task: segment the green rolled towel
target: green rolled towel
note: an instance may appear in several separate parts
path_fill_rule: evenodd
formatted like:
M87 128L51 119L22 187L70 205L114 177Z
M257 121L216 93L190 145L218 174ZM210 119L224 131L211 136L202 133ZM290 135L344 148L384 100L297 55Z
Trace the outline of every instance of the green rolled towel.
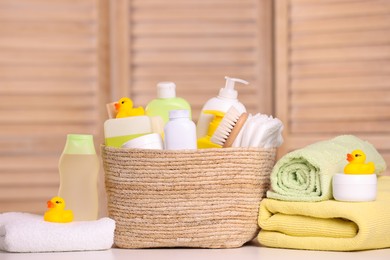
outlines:
M366 141L364 141L353 135L342 135L330 140L315 143L298 150L292 151L281 158L275 165L271 174L271 190L267 192L267 197L280 200L291 201L324 201L332 198L332 176L337 173L342 173L345 166L348 162L346 159L346 155L357 149L364 151L367 157L367 162L374 162L376 168L375 173L380 174L386 170L386 163L383 158L378 152L373 145Z

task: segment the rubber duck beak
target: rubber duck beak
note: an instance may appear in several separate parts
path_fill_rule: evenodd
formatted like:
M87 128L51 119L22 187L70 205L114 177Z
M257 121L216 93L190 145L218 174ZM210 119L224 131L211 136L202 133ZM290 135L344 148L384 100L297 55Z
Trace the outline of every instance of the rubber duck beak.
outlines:
M347 160L348 162L352 162L353 160L353 158L352 154L347 154Z
M54 208L55 206L55 204L51 201L47 201L47 207L50 208Z
M116 110L119 110L120 106L120 104L119 103L115 103L114 105Z

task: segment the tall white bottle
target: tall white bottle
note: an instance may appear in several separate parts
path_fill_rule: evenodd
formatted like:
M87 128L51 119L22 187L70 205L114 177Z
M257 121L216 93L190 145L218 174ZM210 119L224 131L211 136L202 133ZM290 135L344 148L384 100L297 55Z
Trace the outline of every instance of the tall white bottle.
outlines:
M82 135L68 134L64 150L59 161L60 181L60 186L58 196L64 198L68 209L73 211L75 221L81 221L96 220L98 217L98 192L97 181L100 164L95 149L92 135Z
M168 150L197 149L196 128L195 123L189 119L189 110L171 110L169 113L169 122L165 126L164 130L165 136L165 149Z
M238 99L238 94L234 87L236 82L246 84L250 84L246 81L241 79L236 78L232 78L225 76L226 82L225 87L220 89L219 94L217 97L212 98L206 102L201 111L196 127L197 134L197 138L200 138L206 135L208 130L209 125L213 118L213 115L203 113L203 111L208 110L215 110L220 111L226 113L232 105L241 113L246 112L246 108Z

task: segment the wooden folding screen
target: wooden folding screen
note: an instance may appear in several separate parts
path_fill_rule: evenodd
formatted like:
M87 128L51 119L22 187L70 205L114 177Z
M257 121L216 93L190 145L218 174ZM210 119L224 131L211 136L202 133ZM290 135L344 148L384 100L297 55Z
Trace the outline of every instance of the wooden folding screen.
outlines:
M209 0L205 1L153 0L2 0L0 4L0 211L18 211L43 212L46 200L58 191L58 161L67 133L94 133L97 146L102 142L102 123L107 117L104 104L127 94L134 99L136 105L145 105L156 96L155 84L160 81L174 81L177 85L177 93L192 104L195 120L203 103L209 98L215 96L224 84L224 75L249 80L251 86L239 86L239 98L253 114L259 112L273 114L273 103L277 115L285 123L285 144L280 151L279 155L313 142L350 132L372 142L390 163L390 64L390 2L382 0ZM273 95L272 42L274 37L276 46L275 67L276 91ZM272 6L275 2L275 32L272 31Z
M145 105L156 96L156 83L160 81L173 81L177 83L177 93L192 104L194 120L205 100L216 95L224 85L224 76L238 77L250 81L250 86L239 86L239 98L252 113L259 112L272 113L272 33L271 29L272 0L210 0L206 1L108 0L5 0L0 3L0 211L26 211L43 213L46 200L57 193L59 179L57 166L67 133L85 133L94 134L97 147L102 141L102 125L106 117L105 104L126 95L134 99L136 105Z
M244 79L250 82L250 86L237 86L239 93L239 98L247 107L250 112L255 113L259 112L271 113L272 107L272 63L272 34L271 30L272 14L272 0L209 0L205 1L191 0L182 1L178 0L161 1L157 0L120 0L111 2L111 15L112 85L116 87L118 91L113 95L118 98L123 95L129 95L134 100L135 104L144 106L156 96L156 84L160 81L172 81L176 83L178 95L188 100L192 105L194 120L198 117L201 107L208 99L217 95L219 90L225 83L224 76L236 77Z
M281 154L316 141L347 133L354 134L373 143L390 163L390 1L376 0L369 1L347 0L277 0L275 8L276 64L276 94L275 99L277 115L285 122L285 144L280 151Z
M0 5L0 212L9 211L18 211L43 212L46 207L46 201L57 194L59 179L57 164L68 133L82 133L93 134L98 145L101 141L102 121L105 101L108 90L106 82L107 73L104 64L108 62L104 57L104 32L98 22L105 17L99 10L100 3L104 7L104 3L97 0L16 0L1 0Z

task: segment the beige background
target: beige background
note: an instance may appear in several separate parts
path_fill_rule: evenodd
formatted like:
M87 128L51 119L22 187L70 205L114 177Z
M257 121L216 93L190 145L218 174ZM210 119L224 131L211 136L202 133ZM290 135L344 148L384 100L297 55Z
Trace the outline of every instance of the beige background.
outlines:
M58 192L58 173L57 164L68 133L88 133L94 135L97 149L103 141L102 126L107 117L104 105L126 95L130 96L136 105L144 106L156 96L155 84L160 81L174 81L177 85L177 94L191 102L195 121L204 102L216 95L224 83L224 76L243 78L251 82L250 86L239 86L239 97L251 113L261 112L278 116L285 124L285 144L279 150L279 155L316 141L347 133L351 133L368 140L376 146L389 163L390 156L390 1L384 0L203 0L112 0L0 0L0 211L25 211L41 213L45 210L45 201ZM104 214L104 194L101 188L102 210Z

